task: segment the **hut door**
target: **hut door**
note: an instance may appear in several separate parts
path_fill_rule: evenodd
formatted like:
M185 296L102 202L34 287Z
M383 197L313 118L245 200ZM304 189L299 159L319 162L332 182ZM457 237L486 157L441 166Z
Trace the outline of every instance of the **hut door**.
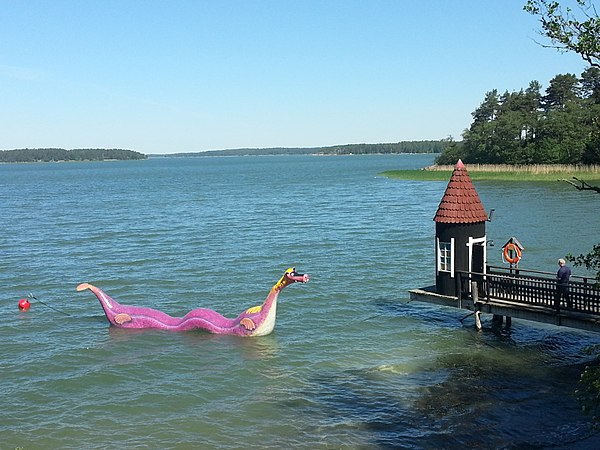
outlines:
M485 273L485 241L481 242L473 242L471 249L471 253L470 270L478 274L482 274ZM483 287L484 275L479 275L473 274L471 280L477 282L478 292L481 294L483 291Z
M482 243L478 243L472 246L472 250L471 271L479 273L484 273L484 246Z

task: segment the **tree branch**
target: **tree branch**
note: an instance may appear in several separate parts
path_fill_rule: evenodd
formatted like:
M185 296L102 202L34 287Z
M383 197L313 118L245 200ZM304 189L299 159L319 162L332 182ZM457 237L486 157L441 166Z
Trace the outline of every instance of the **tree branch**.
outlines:
M600 193L600 187L598 186L593 186L584 181L579 179L575 177L572 178L578 183L569 180L563 179L562 179L558 181L563 181L568 183L575 187L578 190L592 190L598 193Z

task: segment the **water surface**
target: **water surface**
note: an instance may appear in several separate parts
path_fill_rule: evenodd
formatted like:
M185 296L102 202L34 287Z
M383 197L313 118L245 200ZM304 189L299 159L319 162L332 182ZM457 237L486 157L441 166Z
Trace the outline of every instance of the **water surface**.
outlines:
M4 230L0 242L0 356L0 440L3 448L414 448L588 448L600 446L600 442L574 396L581 367L587 360L581 349L598 341L597 335L514 320L512 330L494 329L486 317L484 332L477 333L464 311L409 302L408 290L434 283L434 215L447 183L393 180L378 176L381 171L422 167L431 163L431 155L315 157L308 156L158 159L128 162L0 165L0 213ZM475 185L486 208L496 210L486 232L496 245L488 249L490 263L501 264L501 245L514 235L525 245L522 267L554 271L558 256L589 251L598 240L598 198L561 183L520 183L480 182ZM292 266L312 275L310 284L289 286L281 295L275 332L267 337L248 339L210 335L203 332L178 333L122 330L109 327L94 296L75 292L80 282L92 282L123 303L156 308L177 316L197 307L209 307L231 317L261 301L286 268ZM31 292L48 306L35 302L27 314L17 311L17 300Z

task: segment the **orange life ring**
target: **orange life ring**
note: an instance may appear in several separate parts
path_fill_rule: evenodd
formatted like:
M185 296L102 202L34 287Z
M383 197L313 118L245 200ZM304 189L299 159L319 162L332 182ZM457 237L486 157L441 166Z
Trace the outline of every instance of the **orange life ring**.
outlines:
M519 262L521 258L522 254L521 250L516 244L512 243L508 243L504 248L503 253L503 259L507 262L511 264L515 264Z

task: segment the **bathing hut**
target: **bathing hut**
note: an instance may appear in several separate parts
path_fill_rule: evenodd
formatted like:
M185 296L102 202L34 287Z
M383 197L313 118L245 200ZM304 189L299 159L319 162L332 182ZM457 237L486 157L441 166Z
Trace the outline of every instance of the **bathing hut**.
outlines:
M486 233L485 224L488 218L487 214L464 165L460 159L455 167L451 177L433 220L436 222L435 250L436 256L436 293L442 295L453 296L457 295L458 280L457 271L464 271L484 273L486 261Z
M510 268L488 266L486 250L486 224L488 217L463 163L459 160L455 167L433 220L436 224L435 241L436 271L435 285L410 290L410 300L474 311L460 321L474 314L477 329L482 329L480 313L493 314L492 322L501 324L506 316L506 327L510 326L513 318L528 320L591 331L600 332L600 295L587 277L571 276L569 296L572 304L562 304L556 296L557 283L555 274L515 268L524 247L513 236L503 248L503 259L510 264Z

